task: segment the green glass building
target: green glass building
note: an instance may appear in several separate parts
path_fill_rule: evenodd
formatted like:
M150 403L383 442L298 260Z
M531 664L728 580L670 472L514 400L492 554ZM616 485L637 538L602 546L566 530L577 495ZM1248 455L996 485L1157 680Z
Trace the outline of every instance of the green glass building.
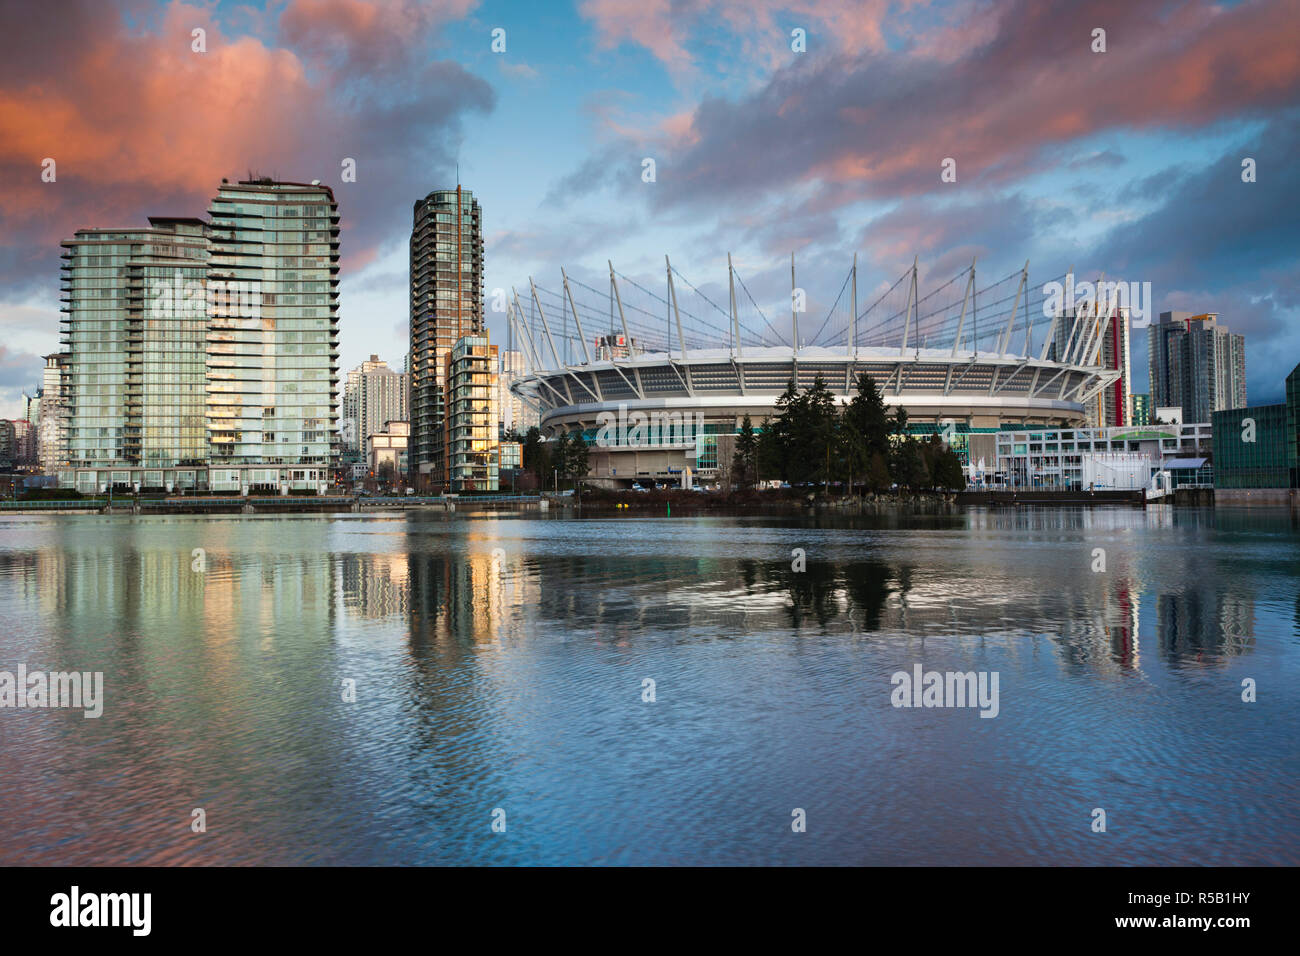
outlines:
M1300 488L1300 364L1298 364L1286 378L1285 385L1288 431L1288 443L1287 460L1290 473L1290 488Z
M1300 470L1297 459L1300 454L1300 365L1286 379L1286 402L1280 404L1252 406L1213 413L1213 450L1216 488L1233 489L1300 489Z
M1145 426L1151 424L1152 413L1151 398L1150 394L1137 393L1131 396L1132 404L1129 424L1136 426Z

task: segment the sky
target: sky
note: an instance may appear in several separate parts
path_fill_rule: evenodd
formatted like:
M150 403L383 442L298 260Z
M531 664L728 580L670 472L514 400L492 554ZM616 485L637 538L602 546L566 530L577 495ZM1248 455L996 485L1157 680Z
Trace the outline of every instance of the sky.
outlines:
M1049 0L950 3L919 0L579 0L573 3L434 0L270 0L266 2L0 1L0 417L18 417L21 395L38 384L45 354L59 349L59 243L80 228L146 226L148 215L203 215L221 179L260 174L333 187L341 213L340 336L344 371L374 353L399 367L407 350L409 240L413 202L458 180L482 202L488 306L496 289L560 286L560 268L597 288L607 287L608 259L622 274L662 291L665 256L704 293L725 303L728 252L754 298L773 316L788 308L792 252L814 316L826 313L857 253L861 302L916 263L923 292L977 260L981 275L1005 276L1029 261L1031 281L1065 273L1151 283L1155 310L1218 311L1222 325L1246 335L1249 402L1281 401L1283 378L1300 360L1300 4L1290 0L1231 3ZM1134 390L1147 389L1145 333L1133 333ZM505 342L505 315L488 311L493 341ZM342 181L344 159L355 160L356 182ZM955 182L940 176L945 158L955 160ZM55 160L55 181L43 181L46 158Z

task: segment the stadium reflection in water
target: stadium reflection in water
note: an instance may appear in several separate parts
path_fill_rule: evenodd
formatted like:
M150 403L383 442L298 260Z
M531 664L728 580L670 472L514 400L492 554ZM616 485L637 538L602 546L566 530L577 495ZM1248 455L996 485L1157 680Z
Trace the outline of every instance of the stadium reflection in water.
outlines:
M543 518L503 515L241 518L8 517L0 525L0 667L103 670L107 701L99 721L68 710L0 710L6 771L0 778L0 863L1259 863L1300 862L1295 670L1300 657L1300 528L1283 512L1160 510L1006 510L911 518ZM889 676L919 663L927 670L999 672L1001 713L988 721L965 709L893 709ZM1092 834L1090 812L1107 808L1110 832ZM808 832L790 832L794 807L807 810ZM1258 703L1241 702L1243 679L1259 683ZM190 831L195 807L206 809L208 832ZM494 809L506 811L507 832L491 832Z

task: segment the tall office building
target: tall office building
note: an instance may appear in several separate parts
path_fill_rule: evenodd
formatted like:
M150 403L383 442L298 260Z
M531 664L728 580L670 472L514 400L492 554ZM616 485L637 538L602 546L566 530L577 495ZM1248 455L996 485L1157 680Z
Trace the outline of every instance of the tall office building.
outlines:
M14 447L14 460L15 464L24 468L30 468L35 466L37 462L36 449L36 428L27 418L11 422L15 430Z
M25 392L22 393L22 417L34 426L38 424L40 416L40 409L43 392L42 388L38 385L34 395L29 395Z
M84 229L62 243L62 342L68 368L66 404L66 459L75 466L167 466L204 457L206 438L203 425L204 345L207 329L205 291L208 247L202 220L152 217L148 229Z
M358 452L366 448L366 442L372 435L383 432L388 422L409 422L407 375L403 372L396 372L374 354L368 360L349 371L344 389L343 410L345 423L349 423L345 429L355 443L348 450Z
M215 283L207 355L207 415L210 464L227 468L221 483L278 484L282 477L276 469L256 468L257 474L242 474L245 466L295 465L293 478L310 482L324 480L337 457L339 212L331 189L318 183L300 184L259 179L231 184L223 182L209 209L211 244L210 282Z
M464 336L483 333L483 245L480 207L471 192L458 186L453 190L435 190L414 204L412 237L410 243L410 373L411 471L429 480L436 462L435 431L445 415L447 358L455 345Z
M1217 322L1217 313L1196 314L1180 311L1162 312L1159 321L1148 329L1151 399L1153 407L1181 407L1185 422L1209 422L1215 411L1246 407L1246 389L1244 335L1231 333Z
M35 427L26 419L0 420L0 469L20 468L25 469L33 467L36 463Z
M11 420L0 420L0 469L8 470L14 467L16 463L16 429L15 422Z

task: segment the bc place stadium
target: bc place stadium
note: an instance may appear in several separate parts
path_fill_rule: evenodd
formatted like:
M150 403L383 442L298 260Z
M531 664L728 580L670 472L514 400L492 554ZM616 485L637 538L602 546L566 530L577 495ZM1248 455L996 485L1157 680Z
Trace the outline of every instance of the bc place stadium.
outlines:
M915 263L893 282L880 282L869 296L858 288L856 257L832 303L821 307L796 283L792 259L789 307L781 313L761 308L729 257L723 282L696 287L665 258L664 271L655 284L621 274L610 263L607 281L585 282L561 268L558 285L549 289L533 279L508 302L510 348L523 359L510 390L536 411L543 436L580 433L589 443L590 482L617 488L645 478L687 485L717 477L721 445L724 465L745 416L759 429L792 379L803 390L820 378L840 404L853 398L859 375L872 376L890 408L904 407L912 435L942 434L967 462L974 436L1012 428L1085 426L1127 366L1127 310L1088 303L1076 309L1043 308L1050 283L1074 283L1072 274L1031 283L1027 267L981 285L975 264L928 290L920 284Z

